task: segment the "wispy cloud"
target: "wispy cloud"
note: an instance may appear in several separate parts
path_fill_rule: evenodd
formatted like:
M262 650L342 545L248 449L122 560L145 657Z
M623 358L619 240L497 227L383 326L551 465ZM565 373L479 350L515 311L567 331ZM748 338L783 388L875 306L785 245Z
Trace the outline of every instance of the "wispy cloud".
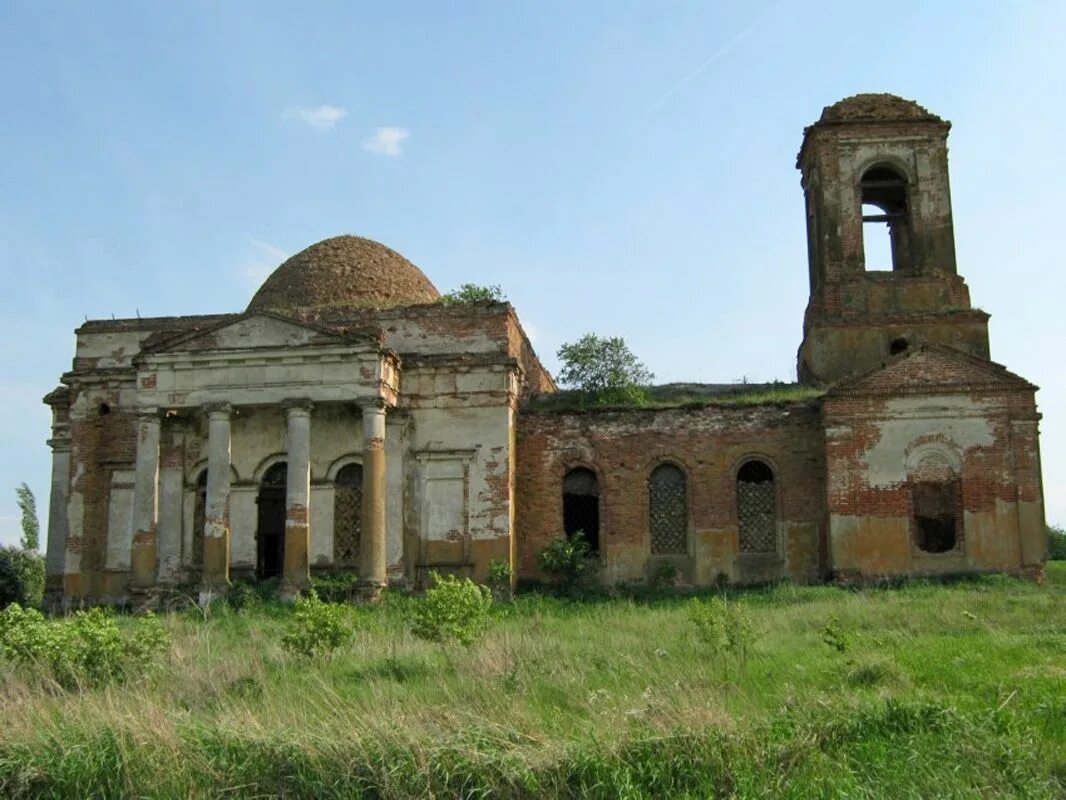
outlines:
M754 22L752 25L734 36L718 48L704 61L675 84L654 103L647 108L643 115L643 119L647 119L666 104L670 99L716 62L726 55L748 35L754 26Z
M237 268L237 273L243 282L253 289L257 289L275 268L288 257L288 253L269 243L249 238L248 242L252 249L250 253Z
M310 126L320 130L330 130L349 113L344 108L328 105L321 105L314 108L302 108L298 107L287 109L284 115L286 119L298 119Z
M409 130L398 127L380 127L375 130L374 134L363 140L363 148L374 154L396 157L402 155L402 143L409 138Z

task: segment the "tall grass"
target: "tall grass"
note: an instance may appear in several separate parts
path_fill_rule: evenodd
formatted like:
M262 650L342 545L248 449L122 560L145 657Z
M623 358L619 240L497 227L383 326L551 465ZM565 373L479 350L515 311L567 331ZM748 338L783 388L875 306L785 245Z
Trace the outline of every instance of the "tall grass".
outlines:
M209 618L174 613L164 620L174 642L168 664L120 685L66 692L11 669L1 675L0 794L5 797L545 797L1063 797L1066 782L1066 568L1053 564L1045 588L1003 578L858 591L785 585L732 595L752 622L756 642L744 663L727 664L700 641L682 598L575 601L528 594L495 609L493 626L480 644L446 651L409 634L411 599L398 597L356 613L357 632L350 646L327 661L302 659L285 652L280 643L291 612L276 605L241 613L215 608ZM849 642L843 653L822 640L830 618Z

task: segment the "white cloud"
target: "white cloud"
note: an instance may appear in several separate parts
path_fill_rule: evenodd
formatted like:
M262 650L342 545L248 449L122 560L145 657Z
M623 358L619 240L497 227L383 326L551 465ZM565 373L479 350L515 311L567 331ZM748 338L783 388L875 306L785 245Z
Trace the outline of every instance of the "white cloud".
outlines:
M395 127L378 127L372 135L363 140L363 148L374 154L396 157L402 155L402 144L409 136L409 131L403 128Z
M288 254L274 245L254 239L247 240L253 247L252 253L239 265L237 272L242 281L253 289L257 289L276 267L282 262L288 258Z
M289 108L284 115L288 119L296 118L317 129L324 130L332 129L348 113L345 109L329 105L321 105L315 108Z

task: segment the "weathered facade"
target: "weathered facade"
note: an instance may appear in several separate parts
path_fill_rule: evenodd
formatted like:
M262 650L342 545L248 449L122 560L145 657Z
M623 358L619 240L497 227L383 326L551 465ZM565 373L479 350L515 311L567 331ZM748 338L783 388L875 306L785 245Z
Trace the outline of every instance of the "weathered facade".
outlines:
M1034 386L990 361L986 313L970 308L968 290L956 267L947 165L947 123L915 104L890 95L861 95L830 106L806 132L798 160L806 200L811 290L797 366L801 383L760 398L744 388L700 389L695 400L646 408L567 411L529 401L555 390L508 303L446 304L419 268L380 244L350 236L326 240L291 258L270 276L243 314L91 322L79 327L73 367L45 400L53 409L53 472L47 560L49 594L54 600L118 602L191 583L204 599L224 591L234 577L278 578L286 596L304 591L315 568L356 571L370 596L390 582L419 587L431 569L486 578L490 561L505 560L519 577L538 578L535 554L554 537L581 529L595 548L604 582L641 582L668 564L684 584L842 579L999 570L1039 577L1046 554ZM890 231L892 270L870 270L863 239L882 224Z

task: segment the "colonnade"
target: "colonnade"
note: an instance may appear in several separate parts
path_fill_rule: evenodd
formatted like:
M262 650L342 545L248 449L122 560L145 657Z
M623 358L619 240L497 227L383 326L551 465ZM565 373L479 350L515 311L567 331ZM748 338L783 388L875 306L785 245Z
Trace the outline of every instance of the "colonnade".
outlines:
M287 465L285 536L281 589L283 598L293 598L310 586L310 441L312 404L305 399L283 403L286 421ZM231 406L225 402L204 407L208 422L207 477L200 600L204 603L225 592L229 584L230 544ZM385 426L386 410L384 401L375 398L361 404L364 437L362 517L359 578L367 596L375 599L386 582L385 489ZM157 584L157 541L161 419L157 411L146 410L138 417L134 488L131 588L142 591Z

